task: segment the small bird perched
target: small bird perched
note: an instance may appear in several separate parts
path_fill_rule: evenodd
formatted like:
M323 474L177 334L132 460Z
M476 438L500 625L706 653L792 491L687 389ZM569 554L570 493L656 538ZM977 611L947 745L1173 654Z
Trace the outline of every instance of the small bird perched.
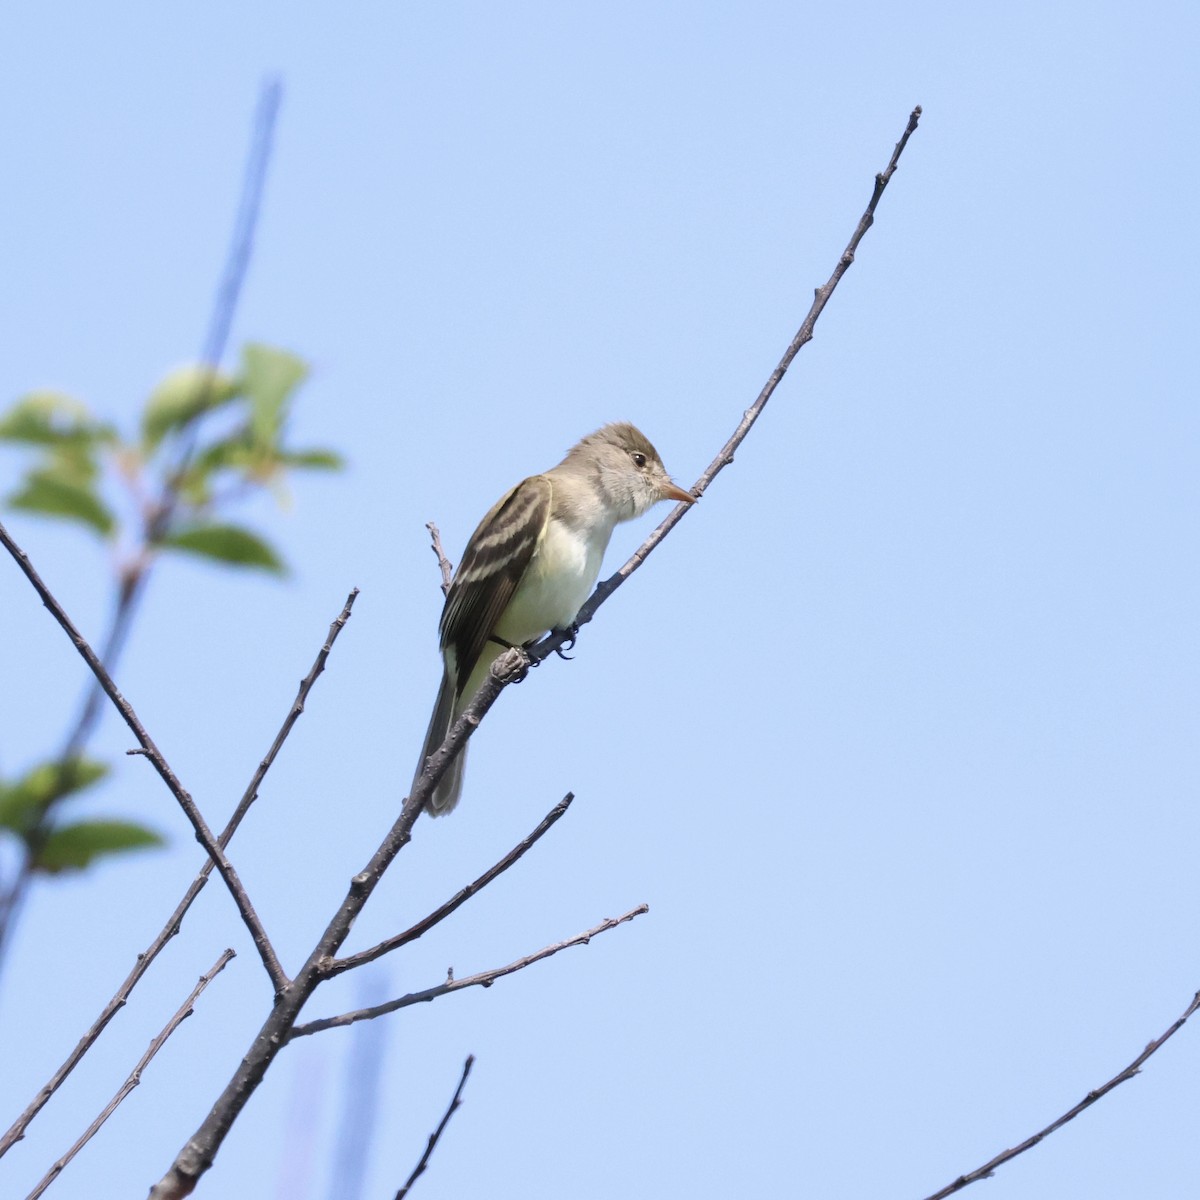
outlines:
M696 498L672 482L655 447L630 423L612 423L581 439L555 468L526 479L506 493L485 516L469 540L447 594L439 628L444 673L412 786L418 781L428 757L442 745L452 725L478 692L496 656L506 647L524 645L550 631L568 629L593 588L615 524L637 518L660 500L692 504ZM466 754L464 747L436 786L426 806L434 817L452 811L460 798Z

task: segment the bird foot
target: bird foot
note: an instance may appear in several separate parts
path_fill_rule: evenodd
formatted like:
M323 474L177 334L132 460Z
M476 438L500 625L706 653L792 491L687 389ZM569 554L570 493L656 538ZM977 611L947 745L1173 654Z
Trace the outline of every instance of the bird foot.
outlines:
M579 632L579 626L573 623L564 630L555 632L564 632L568 635L566 641L561 645L555 648L555 653L562 659L566 661L572 661L575 656L565 653L566 650L572 649L575 645Z

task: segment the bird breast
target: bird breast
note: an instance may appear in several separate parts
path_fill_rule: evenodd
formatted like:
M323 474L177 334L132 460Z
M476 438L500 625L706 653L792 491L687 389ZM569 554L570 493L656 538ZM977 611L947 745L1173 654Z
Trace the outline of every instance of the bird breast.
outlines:
M548 523L538 546L497 629L497 633L506 641L513 644L523 644L551 630L569 627L594 587L612 528L583 531L552 518Z

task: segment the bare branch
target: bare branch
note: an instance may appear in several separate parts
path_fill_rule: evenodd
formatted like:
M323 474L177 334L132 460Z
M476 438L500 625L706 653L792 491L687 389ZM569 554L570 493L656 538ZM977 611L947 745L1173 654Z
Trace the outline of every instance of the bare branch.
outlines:
M306 962L275 1005L210 1113L182 1148L166 1174L151 1191L151 1200L175 1200L191 1194L200 1176L206 1172L237 1117L294 1028L299 1013L349 933L355 918L369 899L383 873L411 838L413 827L436 783L506 684L523 677L535 655L538 662L566 640L564 635L552 635L528 653L521 649L507 650L492 663L489 675L468 708L458 718L441 747L429 757L397 819L363 871L351 879L348 892ZM831 292L852 259L853 251L873 218L874 208L919 117L920 109L914 112L885 172L876 177L875 194L835 272L769 382L701 482L700 490L728 462L802 344L812 337L812 328ZM616 576L600 585L580 614L580 620L590 619L602 602L639 565L680 518L678 509L657 529Z
M178 1200L191 1194L200 1176L208 1170L223 1140L284 1044L304 1005L321 980L323 967L336 956L355 920L395 856L411 839L413 827L449 758L444 754L436 773L429 767L405 802L399 816L365 868L351 879L346 895L295 979L276 998L276 1002L250 1047L204 1121L180 1151L162 1179L151 1189L150 1200ZM497 682L488 704L498 695L502 682Z
M142 750L174 796L194 829L196 838L214 861L249 931L277 994L287 986L288 981L264 929L235 870L209 828L190 795L182 786L128 702L121 693L88 642L78 630L37 572L27 556L0 523L0 542L13 557L55 619L67 634L138 741Z
M441 586L444 598L448 593L453 579L453 567L445 555L443 549L438 528L434 522L429 522L425 525L431 536L431 547L437 559L441 575Z
M1123 1069L1101 1086L1091 1091L1077 1104L1048 1125L1018 1145L1002 1152L978 1168L958 1178L952 1183L926 1198L926 1200L941 1200L980 1180L991 1176L995 1169L1037 1145L1045 1138L1072 1120L1116 1087L1139 1074L1142 1065L1200 1009L1200 992L1197 992L1192 1001L1176 1021L1160 1036L1149 1043L1141 1053Z
M372 1019L415 1004L431 1001L443 995L475 986L489 987L498 979L521 970L535 963L574 946L588 944L592 938L650 911L648 904L642 904L617 918L608 918L594 927L566 940L551 945L506 965L459 979L449 978L443 983L419 992L411 993L388 1002L295 1026L285 1037L288 1041L332 1028L346 1026L362 1020Z
M65 1154L55 1162L29 1195L26 1200L37 1200L90 1139L95 1135L125 1098L140 1084L142 1072L182 1022L192 1014L194 1004L199 996L235 955L234 949L226 949L207 973L203 974L185 1002L152 1041L125 1081L101 1112Z
M63 1063L39 1091L30 1104L0 1139L0 1157L23 1137L28 1126L95 1042L119 1010L126 1004L133 989L168 942L178 933L184 917L193 902L206 884L214 864L209 857L158 935L138 957L134 966L115 994ZM331 623L326 640L306 677L301 681L297 695L268 753L260 763L240 802L218 839L221 846L226 846L257 796L258 789L301 713L311 689L322 672L337 636L348 621L359 589L354 589L349 595L339 616Z
M451 1117L460 1106L462 1093L475 1060L473 1055L469 1055L465 1061L460 1079L449 1106L435 1130L429 1137L426 1148L417 1165L406 1182L396 1193L395 1200L404 1200L415 1181L422 1175L427 1168L430 1157Z
M546 816L532 832L500 860L444 904L407 930L364 951L331 961L322 973L327 977L331 977L362 966L415 940L433 928L515 863L564 815L575 796L569 792Z

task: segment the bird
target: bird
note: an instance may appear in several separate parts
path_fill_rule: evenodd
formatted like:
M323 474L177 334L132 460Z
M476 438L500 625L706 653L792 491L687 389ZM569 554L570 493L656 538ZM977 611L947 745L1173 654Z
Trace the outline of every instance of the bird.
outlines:
M556 467L527 478L505 493L484 517L468 541L447 593L439 627L443 675L411 788L415 788L429 757L442 745L456 719L475 697L497 655L506 648L526 645L552 630L569 630L597 580L614 525L639 517L658 502L671 500L690 505L697 498L672 482L654 445L632 423L612 422L579 440ZM465 745L429 795L425 811L439 817L452 811L461 797L466 755Z

